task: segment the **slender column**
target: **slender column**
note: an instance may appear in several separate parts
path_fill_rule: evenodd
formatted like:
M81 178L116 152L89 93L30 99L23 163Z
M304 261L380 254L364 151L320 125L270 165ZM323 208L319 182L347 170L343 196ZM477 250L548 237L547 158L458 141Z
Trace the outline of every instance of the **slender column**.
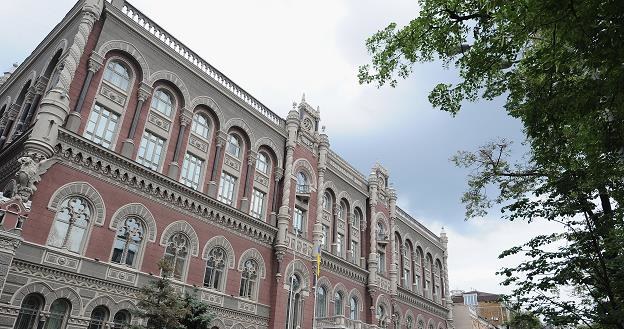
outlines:
M294 109L289 112L287 119L288 138L286 144L286 156L282 200L277 219L278 232L275 247L277 259L282 259L287 247L287 233L291 217L290 210L290 192L292 172L294 152L297 138L297 131L300 121L298 112ZM276 271L277 278L281 277L281 262L278 262L278 271Z
M192 114L191 112L185 109L181 109L180 122L181 127L179 128L174 152L173 161L169 165L168 176L173 179L177 179L179 171L179 158L186 129L190 122L191 122Z
M153 89L144 83L141 83L138 94L136 107L132 118L132 122L126 139L122 143L122 149L121 154L128 158L132 158L134 152L135 146L134 141L138 124L145 101L150 97L152 90Z
M281 168L277 168L275 169L274 180L274 185L273 189L272 202L270 218L270 224L272 225L276 225L277 223L277 219L276 215L277 211L279 186L279 182L283 176L283 169Z
M377 220L376 216L377 192L378 183L375 173L371 173L368 180L369 184L370 201L369 205L370 221L370 251L368 259L369 278L368 282L369 290L374 290L377 285L377 265L379 261L377 251Z
M250 190L253 185L251 180L255 173L255 169L256 153L252 151L248 151L248 162L246 170L246 173L243 190L243 196L241 200L241 211L246 212L246 214L249 210L250 196Z
M317 193L317 206L315 223L313 229L313 240L315 248L313 252L315 257L323 240L322 217L323 215L322 200L324 192L324 178L326 169L327 155L329 144L328 136L324 133L319 135L318 144L319 142L319 158L317 166L318 175L317 180L317 185L316 189Z
M217 138L215 156L213 161L211 174L208 189L208 195L212 197L216 197L217 190L218 168L222 160L223 152L223 148L225 145L227 138L227 134L220 131L218 134Z
M12 104L8 111L9 112L5 115L6 117L6 123L2 129L2 133L0 137L0 148L2 148L7 140L8 139L8 135L14 123L16 118L20 111L21 106L17 104L13 103L15 104Z
M91 56L88 63L88 69L87 74L85 78L77 101L74 110L69 115L67 121L66 126L69 130L73 132L77 132L80 126L81 120L81 114L84 104L87 92L89 91L94 74L102 67L104 59L97 53L94 52Z
M28 92L25 98L24 105L20 113L18 122L16 126L15 132L15 136L21 135L22 130L25 124L26 117L30 111L30 109L35 102L33 102L36 95L36 88L35 83L29 87Z
M449 288L448 275L448 267L447 263L448 257L448 238L443 227L440 236L440 240L443 246L443 269L442 267L444 282L444 298L441 303L446 306L449 311L447 315L447 321L450 323L449 328L454 328L453 322L452 305L452 301Z
M397 292L397 283L398 260L398 251L396 248L395 225L396 213L396 192L391 188L388 189L389 195L389 206L390 210L389 229L390 241L392 257L392 263L389 272L389 277L391 285L391 294L396 296Z
M37 109L42 98L46 88L49 80L47 77L41 76L37 81L35 88L35 93L36 91L35 97L30 107L26 117L24 121L24 126L20 132L29 128L32 121L32 117L33 117Z

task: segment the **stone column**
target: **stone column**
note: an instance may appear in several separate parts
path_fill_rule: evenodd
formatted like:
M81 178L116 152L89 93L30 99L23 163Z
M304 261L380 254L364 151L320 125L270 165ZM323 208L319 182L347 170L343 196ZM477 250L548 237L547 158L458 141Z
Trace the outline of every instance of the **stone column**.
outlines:
M85 0L79 13L80 21L77 31L72 41L67 55L63 60L62 64L63 68L59 73L59 80L46 95L42 99L38 117L29 139L24 144L25 149L31 152L40 154L46 158L50 157L54 153L54 149L58 136L58 127L64 124L70 111L69 105L70 101L68 95L70 86L83 53L89 36L96 20L100 17L103 6L103 0Z
M135 141L136 132L143 107L146 100L151 96L152 88L145 83L141 83L138 94L137 99L135 110L133 114L131 125L126 139L122 143L122 147L121 154L125 157L132 158L134 153L135 147Z
M251 189L253 185L253 178L255 173L255 169L256 153L250 150L248 153L248 159L247 163L245 179L243 189L243 196L241 200L241 206L240 210L248 214L250 205L251 193Z
M88 71L82 86L76 105L74 109L69 115L66 124L67 129L73 132L77 132L80 126L81 120L81 114L86 96L91 84L94 74L102 67L104 60L99 54L94 52L91 56L88 63Z
M323 133L319 135L318 142L319 158L317 166L318 175L317 180L317 185L316 189L317 193L317 206L315 223L313 229L313 242L315 247L313 253L316 257L316 253L323 240L322 224L323 210L321 201L324 193L324 177L327 166L327 156L330 144L327 135Z
M2 148L7 140L12 127L20 111L21 107L19 104L14 103L9 107L8 111L5 115L6 119L5 118L5 123L1 131L0 140L0 148Z
M275 168L274 180L274 184L271 211L269 223L274 226L277 224L277 211L279 187L279 181L282 179L283 175L283 169L281 168Z
M454 328L453 322L452 305L452 301L449 288L448 275L448 268L447 264L448 256L448 238L443 227L440 236L440 240L443 246L443 262L442 267L444 282L444 297L442 302L446 307L449 311L447 316L447 320L450 329Z
M397 292L397 288L398 280L397 282L398 260L398 250L396 250L395 226L396 212L396 200L397 198L395 190L391 188L388 188L389 200L389 208L390 213L389 224L389 233L391 249L392 257L392 261L391 266L389 272L389 277L391 284L391 294L396 296Z
M217 193L217 181L219 177L218 168L222 160L223 152L223 148L226 144L227 138L227 134L219 130L217 137L215 156L213 162L212 170L208 187L208 195L215 198Z
M36 95L36 83L33 83L29 88L27 93L22 107L19 116L14 134L16 137L20 135L25 124L26 117L27 117L31 107L34 102L34 99Z
M28 129L32 121L32 117L33 117L37 109L49 80L47 77L41 76L37 81L35 87L35 97L32 103L24 120L24 125L20 131L18 131L19 134Z
M278 232L275 247L276 253L278 260L283 257L287 247L287 233L291 216L290 211L290 192L292 172L294 151L297 141L297 132L300 122L299 117L299 113L294 109L289 112L287 119L287 126L288 136L286 144L286 156L282 200L277 219ZM281 262L278 261L278 269L275 274L281 276Z
M377 193L378 184L376 176L374 172L369 175L368 183L369 185L370 201L369 205L370 221L370 251L368 259L369 278L368 282L369 290L373 290L377 285L377 265L379 261L377 251L377 231L376 206L378 198Z
M183 108L180 115L180 127L177 138L173 157L173 161L169 165L168 172L168 176L176 181L178 179L179 169L179 158L182 147L182 143L185 135L186 127L190 124L192 117L192 112L188 111L187 109Z

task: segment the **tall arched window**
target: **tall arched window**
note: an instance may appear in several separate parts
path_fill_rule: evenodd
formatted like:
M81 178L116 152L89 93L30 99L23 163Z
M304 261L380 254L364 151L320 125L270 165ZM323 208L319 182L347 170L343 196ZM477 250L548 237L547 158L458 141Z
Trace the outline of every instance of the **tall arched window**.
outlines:
M350 316L349 316L351 320L358 320L359 318L358 313L359 315L358 308L358 302L355 297L351 297L350 300Z
M90 220L91 220L91 210L86 200L80 197L75 196L67 199L62 202L58 208L48 241L48 245L59 248L63 248L75 253L79 253L82 249Z
M336 293L335 291L334 302L334 315L343 315L344 313L343 295L342 294L341 292L337 291Z
M151 108L164 115L168 118L170 118L173 112L173 97L166 91L161 88L156 91L152 97Z
M340 201L340 203L338 207L338 212L337 214L339 219L344 220L342 221L346 220L347 212L348 212L348 208L345 202L344 201Z
M296 179L297 180L296 191L298 193L309 193L309 185L307 176L301 171L300 170L297 174Z
M388 240L388 238L386 235L385 227L383 223L380 221L378 221L377 224L377 230L378 240L383 241Z
M192 126L192 132L205 139L209 139L210 135L210 122L206 116L204 114L200 113L196 113L193 117Z
M129 325L131 320L131 316L129 312L126 310L119 310L115 315L113 319L113 328L116 329L121 329L125 328Z
M234 134L230 134L228 137L227 142L226 152L231 155L237 158L239 158L241 154L241 142L238 136Z
M70 311L71 311L71 305L69 301L65 299L56 299L50 307L50 314L47 319L45 329L59 329L64 328Z
M327 191L323 194L322 203L322 208L327 211L330 212L332 212L332 198L331 194Z
M179 232L174 234L168 239L165 251L164 259L171 265L172 269L172 273L167 273L172 275L174 279L181 280L183 279L187 261L188 257L188 250L190 243L188 237L183 233Z
M42 296L36 293L33 293L26 296L22 302L17 319L14 326L14 329L36 329L39 322L39 316L44 304L44 300Z
M119 61L113 60L107 64L106 69L104 73L104 80L108 82L118 88L124 91L127 91L130 83L130 75L128 69L122 64Z
M316 317L326 317L327 315L327 295L325 287L321 286L318 289L317 293L316 308Z
M359 208L355 208L352 218L352 223L351 223L353 227L358 228L360 227L360 224L363 218L361 210Z
M116 237L114 243L111 262L128 265L129 266L136 266L137 262L137 257L140 251L140 250L144 236L144 226L140 219L133 217L128 217L119 227L117 230Z
M262 152L261 151L258 155L256 162L256 169L260 172L264 174L268 174L269 172L269 162L268 158L266 154Z
M254 299L257 285L258 273L258 265L256 261L252 259L248 259L250 260L245 261L243 271L241 275L241 282L240 286L239 295L240 296L245 298Z
M109 313L108 309L104 306L101 305L94 308L91 313L89 326L88 329L104 329L105 327L105 323L108 321L109 317Z
M287 318L286 329L295 329L300 328L301 322L302 307L301 284L301 279L297 274L293 274L289 280L290 286L288 295L287 312Z
M387 319L386 311L384 306L380 304L380 305L377 306L377 310L376 315L378 321L378 325L382 328L386 328L387 321L386 317Z
M227 255L225 250L220 247L214 247L210 252L207 259L205 272L204 283L204 287L220 290L223 273L225 269L225 263Z

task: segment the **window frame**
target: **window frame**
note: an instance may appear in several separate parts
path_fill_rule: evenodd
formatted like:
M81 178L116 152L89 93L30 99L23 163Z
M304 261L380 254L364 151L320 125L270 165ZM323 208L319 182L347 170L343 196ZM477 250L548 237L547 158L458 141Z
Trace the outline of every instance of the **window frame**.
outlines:
M186 186L198 191L202 191L201 187L203 186L202 181L204 174L205 170L204 169L205 163L204 159L196 155L191 152L187 151L184 156L183 163L180 172L180 176L179 181ZM188 178L190 171L192 165L193 173L192 178Z
M105 82L106 84L127 95L129 94L133 86L134 82L134 76L132 68L126 61L119 57L110 57L107 61L104 67L104 71L102 75L102 82ZM127 84L125 89L114 82L108 79L107 73L109 72L122 79L126 77L120 75L117 71L113 70L109 70L109 66L114 63L123 68L124 68L127 74L127 80L125 80Z
M250 215L255 218L260 220L264 220L265 214L265 210L266 206L265 206L267 198L267 193L256 188L253 188L251 200L250 211ZM263 197L259 197L260 194ZM258 204L258 200L262 200L259 202Z
M122 123L122 115L96 101L95 101L85 125L82 135L85 138L96 144L108 149L115 149L120 127L120 123ZM104 122L104 136L99 136L96 134L102 122ZM108 132L112 135L109 142L105 137ZM104 112L108 113L105 121L103 121L104 116ZM112 121L114 125L112 131L110 128ZM116 122L110 119L116 116ZM97 118L93 118L95 114L97 114ZM89 129L92 125L93 129Z
M191 122L191 133L196 136L210 143L211 138L213 131L214 124L211 118L208 114L203 111L196 111L193 115ZM195 119L200 117L206 119L206 124L200 123ZM200 126L203 131L207 131L206 137L202 133L197 131L196 127Z
M167 273L172 279L184 282L186 278L190 261L191 251L190 249L191 245L191 240L189 236L183 232L179 231L172 234L168 239L164 247L164 252L163 259L167 260L167 258L173 258L172 269L172 273ZM177 237L181 237L185 240L186 244L183 246L179 245L175 247L175 254L170 252L169 247L176 241L172 241ZM176 278L176 266L179 261L183 262L180 268L180 273ZM180 253L179 248L185 248L185 255L181 256ZM161 269L161 276L163 275L163 271Z
M217 200L221 202L230 206L235 207L236 203L238 177L235 176L228 172L223 169L219 182L217 197ZM229 188L227 192L224 190L226 187L225 183L228 183Z
M208 256L205 262L205 269L203 283L203 287L209 289L223 292L225 290L225 286L227 279L227 275L228 269L227 260L228 256L226 248L219 246L215 246L209 251ZM217 249L222 251L221 263L212 265L212 272L210 278L207 280L209 269L209 262L214 255L213 254ZM215 283L215 273L218 273L219 275ZM220 265L220 268L217 268L216 265Z
M89 239L93 224L95 208L89 199L81 195L69 195L62 200L58 205L56 211L47 239L46 245L53 248L67 251L68 252L79 255L84 255L85 249ZM68 219L67 224L67 228L64 235L63 241L60 246L53 245L51 239L56 230L56 222L59 221L59 214L63 209L65 207L69 207L69 203L75 199L82 200L86 209L90 212L85 220L86 224L82 227L83 231L77 251L71 250L68 246L68 241L71 236L72 228L80 226L75 224L75 220ZM67 205L63 205L67 202Z
M175 115L176 111L176 98L171 90L163 86L157 86L152 94L149 109L154 112L168 120L171 121ZM158 105L158 104L162 103L168 106L169 113L162 112ZM164 95L169 98L169 104L159 96ZM156 107L154 106L156 101L157 101Z
M139 269L141 265L145 246L148 233L148 228L143 219L135 215L127 216L121 221L116 229L110 257L110 263L130 268ZM127 260L129 248L129 242L132 237L128 235L125 240L122 252L120 256L121 258L119 262L113 260L114 255L115 257L116 242L121 240L118 235L120 231L130 219L134 220L142 229L140 242L135 244L137 249L133 257L132 264L127 264Z
M237 134L233 132L232 132L230 133L229 133L226 141L226 145L225 149L226 153L227 154L235 158L236 159L240 160L243 152L243 141L241 137ZM232 148L235 147L236 152L232 154ZM237 144L235 144L231 141L235 140Z
M167 154L167 139L152 131L147 129L145 129L141 138L141 139L135 160L136 162L145 167L155 171L160 172ZM161 141L162 143L161 145L155 144L155 146L152 150L152 155L149 161L145 156L148 151L148 147L147 143L153 143L152 138L156 138L156 142ZM158 162L155 167L153 167L154 163L153 161L156 147L160 147L158 154ZM144 149L143 155L141 155L142 149ZM145 146L143 142L147 140L147 141ZM147 135L151 138L146 139Z

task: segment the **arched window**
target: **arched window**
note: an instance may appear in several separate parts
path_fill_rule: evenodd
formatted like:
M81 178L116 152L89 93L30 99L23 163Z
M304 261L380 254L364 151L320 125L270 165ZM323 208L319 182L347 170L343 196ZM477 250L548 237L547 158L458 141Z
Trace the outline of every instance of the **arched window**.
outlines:
M82 249L90 220L91 220L91 210L86 200L80 197L75 196L67 199L62 202L58 208L48 241L48 245L59 248L63 248L75 253L79 253Z
M348 208L345 202L343 201L341 201L338 208L338 218L345 220L347 215L348 209Z
M383 241L388 240L388 238L386 235L385 227L383 223L380 221L378 221L377 224L377 230L378 240Z
M172 269L172 273L167 273L173 276L174 279L181 280L183 279L185 269L188 257L188 251L190 243L188 237L184 234L180 232L174 234L168 239L165 251L164 259L170 264Z
M378 321L378 325L382 328L386 328L386 322L387 324L386 317L387 319L386 311L384 306L380 304L377 308L376 315Z
M318 289L317 293L316 308L316 317L326 317L327 315L327 296L325 287L321 286Z
M286 329L295 329L300 328L301 322L302 307L301 284L301 279L297 274L293 274L289 280L290 286L288 295L287 312L287 318Z
M117 230L116 237L114 243L111 262L133 266L137 265L137 257L139 253L144 236L144 226L140 219L133 217L128 217L124 222Z
M256 169L262 173L267 174L269 173L269 162L268 158L265 153L260 152L262 153L259 153L256 162Z
M22 302L17 319L14 326L14 329L36 329L39 322L40 313L44 304L44 300L42 296L36 293L33 293L26 296Z
M301 171L299 171L296 176L296 182L297 180L296 189L296 193L309 193L309 185L307 176Z
M363 218L361 211L359 208L355 208L352 218L352 226L359 229L361 221Z
M406 321L406 329L414 329L413 318L411 316L407 316Z
M335 291L334 302L334 315L342 315L344 314L344 310L343 297L341 292L337 291L336 293Z
M69 314L71 310L71 305L69 301L65 299L56 299L50 307L50 314L46 322L45 329L60 329L65 327L65 323Z
M128 69L122 64L118 61L114 60L108 63L105 70L104 75L104 80L108 82L118 88L124 91L127 91L129 86L130 81L130 77Z
M350 319L353 320L358 320L359 318L358 313L359 315L358 308L358 302L355 297L351 297L350 300Z
M120 329L125 328L129 325L131 320L131 316L129 312L126 310L119 310L115 315L113 319L113 328L116 329Z
M226 152L231 155L237 158L239 158L241 154L241 143L239 137L234 134L230 134L228 137L227 142Z
M332 209L332 198L329 192L327 191L326 191L323 196L322 201L322 208L327 211L331 213Z
M257 286L258 270L259 267L256 261L252 259L250 259L244 262L244 268L241 277L241 282L240 286L239 295L240 296L245 298L254 299L255 295L255 291Z
M162 89L158 89L153 95L151 104L151 108L159 112L169 118L171 117L173 110L173 97L166 91Z
M204 287L220 290L221 286L220 284L222 280L224 269L225 271L225 264L227 253L223 248L219 247L214 247L210 252L207 259L205 272L204 283Z
M109 312L107 308L101 305L94 308L91 313L89 326L88 329L103 329L105 328L105 324L108 320L109 316Z
M209 139L210 137L210 122L204 114L198 113L193 116L192 125L192 132L205 139Z

